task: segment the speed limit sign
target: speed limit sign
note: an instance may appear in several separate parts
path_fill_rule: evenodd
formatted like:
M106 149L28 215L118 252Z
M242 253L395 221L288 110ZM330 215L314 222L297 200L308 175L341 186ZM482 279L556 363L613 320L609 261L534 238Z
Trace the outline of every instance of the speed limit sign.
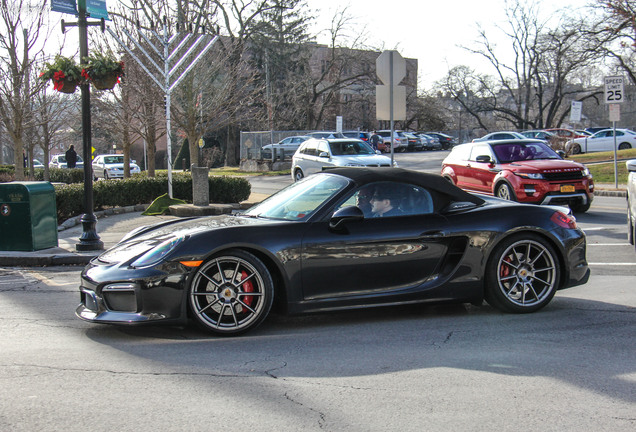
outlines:
M608 76L604 78L605 88L605 103L610 104L623 103L624 97L624 80L623 76Z

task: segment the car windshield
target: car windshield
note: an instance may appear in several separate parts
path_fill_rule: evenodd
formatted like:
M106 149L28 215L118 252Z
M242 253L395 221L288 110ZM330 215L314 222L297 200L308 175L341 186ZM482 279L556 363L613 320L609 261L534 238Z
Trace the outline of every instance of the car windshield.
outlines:
M331 142L330 145L332 156L351 155L368 155L375 154L375 151L367 144L361 141L349 141L345 142Z
M325 202L345 188L350 182L344 177L328 174L316 174L291 185L270 197L261 203L252 207L242 214L247 216L296 221L307 219Z
M497 144L492 146L496 156L500 163L508 163L518 161L549 159L560 159L559 155L545 144L537 142L533 142L531 143L513 143Z
M123 163L124 159L123 156L106 156L105 158L104 156L104 161L106 164Z

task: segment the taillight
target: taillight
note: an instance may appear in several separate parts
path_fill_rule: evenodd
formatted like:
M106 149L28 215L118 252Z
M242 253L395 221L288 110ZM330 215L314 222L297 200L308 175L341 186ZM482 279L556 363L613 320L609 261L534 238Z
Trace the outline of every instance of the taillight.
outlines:
M551 217L551 221L557 225L563 228L575 229L577 228L576 219L572 216L567 215L557 210Z

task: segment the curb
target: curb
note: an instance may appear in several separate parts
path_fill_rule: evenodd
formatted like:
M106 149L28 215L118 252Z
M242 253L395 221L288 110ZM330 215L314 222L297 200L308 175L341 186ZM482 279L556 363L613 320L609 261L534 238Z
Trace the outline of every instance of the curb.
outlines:
M146 210L149 206L149 204L140 204L136 205L123 207L118 207L101 211L94 212L95 217L98 219L108 216L136 212L142 212ZM73 227L81 224L81 214L80 216L76 216L66 220L62 224L58 225L57 230L59 232Z

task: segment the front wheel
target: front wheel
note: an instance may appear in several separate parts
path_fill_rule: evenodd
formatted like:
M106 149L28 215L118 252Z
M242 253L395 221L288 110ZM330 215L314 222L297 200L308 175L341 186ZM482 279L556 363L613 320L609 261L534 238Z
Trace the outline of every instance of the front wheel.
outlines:
M586 212L590 209L591 205L591 200L590 202L589 198L585 204L578 203L580 204L570 204L570 206L571 210L575 213L582 213Z
M299 181L303 179L304 177L304 175L301 169L296 169L294 173L294 181Z
M496 192L496 196L500 198L505 200L516 201L514 193L511 188L507 183L501 183L497 188Z
M191 282L188 295L189 308L193 319L204 330L221 335L238 335L256 327L266 318L272 306L274 290L271 276L265 265L256 256L241 250L228 250L206 262L198 269Z
M534 312L542 308L550 302L557 290L560 276L559 262L555 250L541 237L529 233L511 237L503 241L494 251L487 265L485 280L485 297L489 304L496 308L505 312L522 313Z

